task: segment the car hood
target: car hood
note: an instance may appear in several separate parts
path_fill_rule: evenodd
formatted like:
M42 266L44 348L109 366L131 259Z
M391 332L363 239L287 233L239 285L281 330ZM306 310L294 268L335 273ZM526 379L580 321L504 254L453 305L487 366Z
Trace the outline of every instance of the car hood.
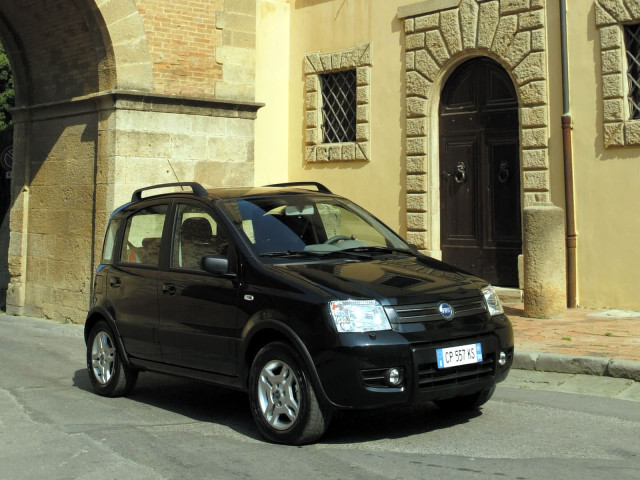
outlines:
M382 304L391 305L426 303L464 298L480 294L479 289L486 286L486 282L429 257L394 256L370 260L356 261L340 260L301 264L285 264L278 266L299 280L313 283L336 299L359 298L378 299Z

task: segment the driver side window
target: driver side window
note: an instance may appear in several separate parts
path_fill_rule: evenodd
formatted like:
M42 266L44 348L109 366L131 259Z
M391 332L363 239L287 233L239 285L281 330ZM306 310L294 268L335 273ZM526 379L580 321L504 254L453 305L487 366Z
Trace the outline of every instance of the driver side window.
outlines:
M227 255L229 242L226 236L213 217L201 208L193 205L182 204L178 206L178 211L172 249L172 267L201 270L201 262L203 257L211 255L223 256Z

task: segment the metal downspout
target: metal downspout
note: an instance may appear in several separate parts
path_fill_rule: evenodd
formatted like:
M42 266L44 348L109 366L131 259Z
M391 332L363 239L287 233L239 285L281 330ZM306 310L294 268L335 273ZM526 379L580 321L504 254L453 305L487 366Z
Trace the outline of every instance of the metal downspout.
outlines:
M572 122L570 108L568 73L567 40L566 7L566 0L560 0L561 51L562 73L563 112L562 119L563 145L565 184L566 243L567 251L566 265L567 269L567 307L572 308L577 307L576 282L576 258L577 236L575 224L574 189L572 143Z

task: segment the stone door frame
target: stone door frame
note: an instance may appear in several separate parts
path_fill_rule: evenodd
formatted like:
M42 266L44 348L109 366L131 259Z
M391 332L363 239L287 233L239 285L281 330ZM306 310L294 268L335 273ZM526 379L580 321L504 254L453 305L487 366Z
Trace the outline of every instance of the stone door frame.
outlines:
M405 40L406 124L406 190L407 238L432 257L441 258L440 242L438 109L441 91L447 79L459 64L472 57L487 56L501 64L513 81L519 100L520 144L522 208L550 202L549 158L548 148L549 128L545 9L543 0L520 1L449 0L437 2L423 2L399 8L398 17L404 21Z

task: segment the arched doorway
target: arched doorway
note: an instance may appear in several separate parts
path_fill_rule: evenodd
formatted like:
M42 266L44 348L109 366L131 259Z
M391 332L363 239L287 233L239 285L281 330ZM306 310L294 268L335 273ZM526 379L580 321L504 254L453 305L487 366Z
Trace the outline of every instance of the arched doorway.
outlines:
M496 62L484 56L466 61L455 69L443 88L439 109L440 149L440 164L441 247L443 260L488 280L493 284L508 287L518 287L518 257L522 251L518 103L516 91L508 73Z

